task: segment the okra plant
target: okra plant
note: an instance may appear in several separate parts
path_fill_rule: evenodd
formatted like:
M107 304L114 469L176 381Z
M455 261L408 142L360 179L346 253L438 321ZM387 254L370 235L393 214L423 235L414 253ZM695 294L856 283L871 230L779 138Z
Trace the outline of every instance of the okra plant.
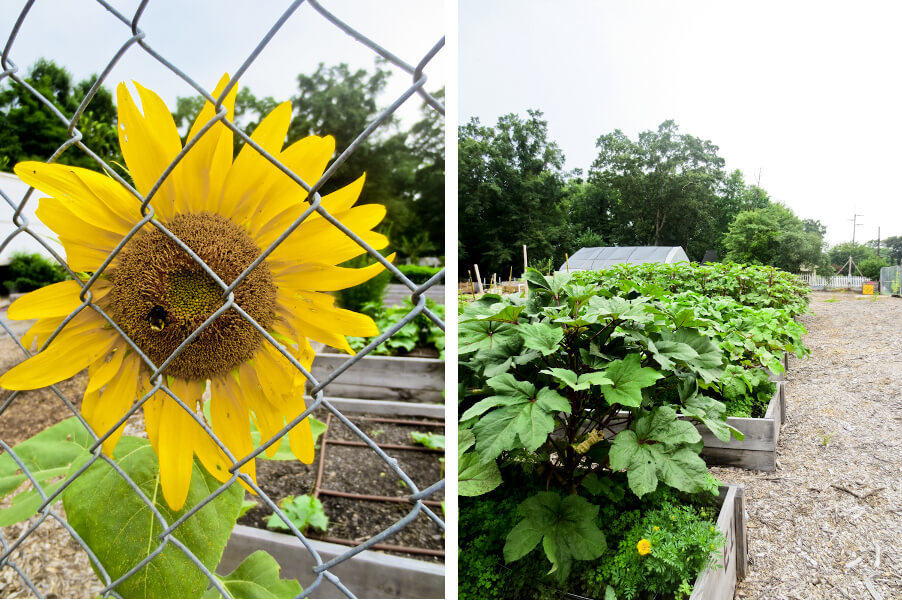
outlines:
M622 281L614 292L596 285L574 283L566 272L547 276L531 269L527 274L529 289L527 297L487 295L466 307L459 318L461 389L459 433L459 493L473 497L490 491L501 483L501 466L525 469L544 482L544 490L526 499L518 508L523 518L507 535L504 556L509 563L524 556L541 543L552 570L564 581L574 560L596 559L606 550L606 538L595 522L600 504L629 492L641 498L663 484L687 493L717 492L718 483L699 456L703 444L695 422L700 422L722 441L743 435L727 425L724 404L709 395L725 371L724 351L703 333L691 307L677 311L642 293L632 282ZM626 483L615 475L626 471Z

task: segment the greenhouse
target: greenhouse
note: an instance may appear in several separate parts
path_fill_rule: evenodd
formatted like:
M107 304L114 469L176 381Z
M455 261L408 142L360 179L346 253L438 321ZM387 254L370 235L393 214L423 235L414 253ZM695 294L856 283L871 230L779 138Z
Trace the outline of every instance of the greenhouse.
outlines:
M577 271L605 269L620 264L632 264L659 263L668 264L690 260L681 246L666 247L662 246L615 246L613 247L585 247L580 249L563 264L559 270L564 271Z

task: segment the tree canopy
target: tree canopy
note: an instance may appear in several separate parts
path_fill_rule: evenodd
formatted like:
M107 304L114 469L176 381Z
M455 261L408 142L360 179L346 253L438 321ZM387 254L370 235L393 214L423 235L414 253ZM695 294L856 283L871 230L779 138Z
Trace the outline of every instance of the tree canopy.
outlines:
M544 260L563 260L563 249L560 245L565 223L565 178L563 172L564 157L559 147L548 138L547 124L540 111L530 110L526 119L514 114L502 115L494 127L482 125L476 117L459 129L458 168L459 256L461 273L476 263L485 278L495 273L506 278L512 270L518 276L523 272L522 244L529 247L530 262Z
M779 203L772 203L764 207L738 214L730 225L723 244L727 250L726 259L733 262L775 266L788 272L797 272L804 266L811 268L823 267L822 236L816 231L806 231L805 225L790 209Z

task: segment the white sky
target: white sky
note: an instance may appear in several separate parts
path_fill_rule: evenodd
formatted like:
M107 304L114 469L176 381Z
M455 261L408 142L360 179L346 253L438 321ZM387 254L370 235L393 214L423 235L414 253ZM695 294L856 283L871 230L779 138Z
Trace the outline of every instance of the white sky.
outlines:
M234 73L291 2L287 0L151 0L139 24L150 46L210 91L224 72ZM100 72L131 35L130 29L93 0L36 0L9 54L24 73L40 57L50 58L68 69L77 81ZM320 61L329 66L342 62L373 73L375 53L330 23L305 2L296 10L240 81L258 97L271 96L280 102L297 93L296 77L300 72L312 74ZM444 34L442 1L392 0L369 2L358 0L322 0L322 6L414 67ZM136 44L129 49L104 83L112 91L118 82L135 80L157 92L172 109L177 96L195 95L195 91ZM1 0L0 7L0 44L5 44L25 0ZM394 71L379 106L387 105L412 84L412 76L392 65L383 67ZM426 90L435 91L448 82L443 49L427 67ZM415 94L402 108L402 119L419 119L420 96ZM140 4L139 0L110 0L110 4L129 18Z
M525 116L528 108L543 110L551 138L562 147L569 168L588 169L597 154L595 140L618 128L634 140L640 131L653 130L666 119L675 119L681 132L714 142L729 171L740 168L747 183L754 183L760 169L762 186L774 200L787 204L801 218L816 218L827 226L827 241L833 244L852 239L852 214L859 213L856 242L884 237L902 234L902 196L897 181L902 161L902 99L899 70L902 42L898 29L902 5L889 2L826 3L757 1L601 1L459 0L459 123L477 115L484 125L495 125L498 116L512 112Z

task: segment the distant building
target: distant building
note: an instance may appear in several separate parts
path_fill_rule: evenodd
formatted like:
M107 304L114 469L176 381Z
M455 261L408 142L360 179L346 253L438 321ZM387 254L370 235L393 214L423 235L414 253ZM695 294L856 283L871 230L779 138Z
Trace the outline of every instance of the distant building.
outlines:
M0 172L0 238L0 244L4 243L8 237L15 232L17 228L13 221L15 210L9 203L7 199L18 207L30 187L12 173ZM21 215L27 220L29 229L46 240L61 256L66 257L63 248L57 241L57 235L42 223L35 215L39 199L46 196L44 192L34 191L29 199ZM8 244L0 250L0 267L10 264L12 254L16 252L37 253L50 258L50 253L27 232L22 231L16 234Z
M690 260L681 246L670 247L652 246L634 247L618 247L589 247L578 250L559 270L566 271L601 270L620 264L640 264L652 262L668 264Z

